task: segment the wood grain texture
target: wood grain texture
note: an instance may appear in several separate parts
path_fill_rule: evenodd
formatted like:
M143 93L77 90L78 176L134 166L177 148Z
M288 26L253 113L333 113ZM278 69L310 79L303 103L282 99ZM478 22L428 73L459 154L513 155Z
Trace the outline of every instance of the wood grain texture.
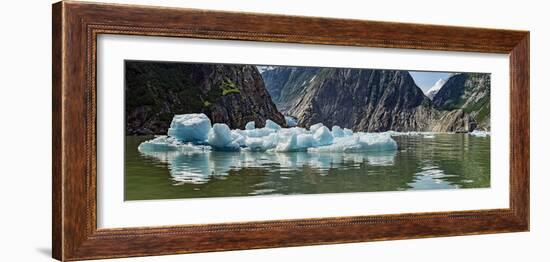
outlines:
M529 176L529 161L530 133L529 90L530 80L529 33L526 33L524 38L516 45L510 54L510 102L511 106L510 111L510 157L511 161L510 166L510 187L511 193L510 204L511 208L516 212L516 216L522 219L522 223L529 227L529 213L530 209L529 198L530 181Z
M63 201L61 156L62 152L61 147L62 136L61 115L62 110L61 105L62 98L61 94L62 56L62 37L61 30L62 26L61 9L61 5L54 5L52 9L52 69L52 157L52 193L52 257L61 257L62 251L62 226L63 221L62 206Z
M53 70L52 93L53 213L53 257L62 261L89 259L259 248L446 236L525 231L529 229L529 32L519 31L351 20L225 12L184 9L73 2L61 2L53 5L53 35L52 56ZM510 208L487 210L309 219L240 223L193 225L139 228L97 229L96 204L96 49L97 37L101 34L118 34L277 42L432 50L502 53L510 55L511 119Z

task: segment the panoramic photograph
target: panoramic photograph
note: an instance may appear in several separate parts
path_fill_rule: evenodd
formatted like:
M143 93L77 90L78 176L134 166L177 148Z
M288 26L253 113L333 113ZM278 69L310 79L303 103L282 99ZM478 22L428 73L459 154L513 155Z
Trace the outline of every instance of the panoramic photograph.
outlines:
M125 65L125 134L124 193L126 201L139 200L257 196L423 190L452 190L490 187L490 102L491 74L475 72L446 72L384 69L312 67L273 65L222 64L126 60Z

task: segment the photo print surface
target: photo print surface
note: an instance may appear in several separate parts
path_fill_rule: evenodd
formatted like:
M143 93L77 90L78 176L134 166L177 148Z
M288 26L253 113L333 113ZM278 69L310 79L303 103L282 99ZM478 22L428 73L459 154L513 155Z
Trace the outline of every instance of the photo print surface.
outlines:
M487 73L315 67L197 63L126 60L125 65L125 177L124 190L125 200L137 200L310 194L447 189L490 188L490 101L491 75Z

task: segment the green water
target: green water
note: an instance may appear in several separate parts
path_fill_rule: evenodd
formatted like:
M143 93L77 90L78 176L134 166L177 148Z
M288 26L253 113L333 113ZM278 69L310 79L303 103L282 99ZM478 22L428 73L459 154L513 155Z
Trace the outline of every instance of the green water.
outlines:
M312 153L302 152L280 153L240 152L210 152L195 154L184 154L172 152L144 156L137 149L140 143L151 138L130 136L125 138L125 200L134 200L221 197L264 195L312 194L329 193L391 191L441 189L476 188L490 187L490 137L476 137L466 134L438 134L431 138L419 135L394 137L399 147L398 151L379 153Z

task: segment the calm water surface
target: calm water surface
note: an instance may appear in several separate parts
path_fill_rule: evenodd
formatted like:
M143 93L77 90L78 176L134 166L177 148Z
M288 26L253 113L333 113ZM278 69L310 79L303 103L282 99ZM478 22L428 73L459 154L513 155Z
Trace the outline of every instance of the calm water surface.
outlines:
M375 153L311 153L303 152L281 153L243 152L209 152L190 154L178 152L167 152L144 155L137 150L139 144L153 137L127 136L125 140L125 200L192 198L267 195L312 194L325 193L391 191L438 189L481 188L490 186L490 137L476 137L466 134L437 134L432 137L419 135L394 137L399 147L398 151Z

